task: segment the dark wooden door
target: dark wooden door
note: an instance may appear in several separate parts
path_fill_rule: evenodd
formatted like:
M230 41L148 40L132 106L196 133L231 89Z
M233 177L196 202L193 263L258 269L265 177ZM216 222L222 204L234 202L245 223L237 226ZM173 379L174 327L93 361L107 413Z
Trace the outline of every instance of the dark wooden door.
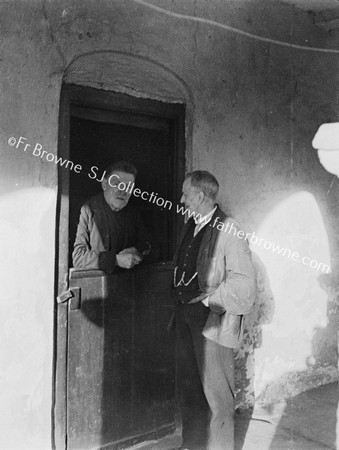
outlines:
M80 175L60 167L59 172L58 225L60 232L57 245L58 264L57 271L57 295L68 289L79 294L77 298L56 305L56 345L54 425L54 441L56 449L113 449L126 447L140 441L166 434L174 428L174 336L166 330L173 308L170 289L172 283L173 269L171 260L178 230L183 219L175 213L175 205L179 201L185 166L184 149L184 105L166 104L83 87L64 86L60 109L60 137L59 156L81 164L84 170ZM173 202L173 210L165 211L155 205L140 201L134 205L139 207L147 226L160 245L159 262L141 265L133 269L108 275L100 271L75 271L71 268L71 255L79 209L85 199L99 190L101 184L88 178L88 169L94 165L103 169L107 163L123 158L136 163L139 169L138 181L145 190L156 192Z
M76 271L71 274L70 288L81 288L79 309L69 309L68 349L67 420L68 424L67 441L69 449L117 448L169 432L174 428L174 342L172 334L166 330L173 310L170 293L173 269L170 264L156 264L151 266L136 269L131 272L115 275L106 275L100 271Z

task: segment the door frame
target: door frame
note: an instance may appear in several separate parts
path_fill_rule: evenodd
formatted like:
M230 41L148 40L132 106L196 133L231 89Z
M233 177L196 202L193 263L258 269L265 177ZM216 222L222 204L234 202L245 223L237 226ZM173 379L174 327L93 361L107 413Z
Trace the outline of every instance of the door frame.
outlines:
M174 195L174 203L178 202L181 196L181 188L185 172L185 105L181 103L166 103L155 100L134 97L125 94L72 84L64 84L61 90L59 116L58 145L58 157L70 160L70 128L71 106L79 106L149 116L171 119L173 124L172 128L174 147L173 173L175 190ZM52 424L52 447L56 449L67 449L67 380L68 336L68 302L62 303L55 302L54 311L54 350L53 373ZM70 176L69 171L58 166L58 188L56 214L55 283L55 298L61 293L69 288L69 192ZM173 225L176 231L173 236L177 241L179 230L179 225L183 223L183 218L175 215Z

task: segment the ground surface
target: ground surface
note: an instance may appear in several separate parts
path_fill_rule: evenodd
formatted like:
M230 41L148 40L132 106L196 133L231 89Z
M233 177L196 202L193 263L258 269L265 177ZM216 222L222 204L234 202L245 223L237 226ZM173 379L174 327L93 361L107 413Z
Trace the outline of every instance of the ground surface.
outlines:
M336 450L336 429L339 392L337 383L332 383L303 393L285 401L264 407L256 407L252 415L248 417L238 415L236 422L236 450ZM133 447L129 450L168 450L177 448L181 444L180 429L174 434L158 441L150 441Z

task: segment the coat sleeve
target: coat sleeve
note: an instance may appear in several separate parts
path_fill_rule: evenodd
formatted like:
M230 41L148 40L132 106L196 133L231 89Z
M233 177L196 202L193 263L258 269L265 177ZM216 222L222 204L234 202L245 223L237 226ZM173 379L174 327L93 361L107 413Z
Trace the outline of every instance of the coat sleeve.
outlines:
M91 210L88 205L84 205L81 209L79 221L72 256L74 269L97 269L102 270L108 273L112 273L115 268L116 255L114 251L99 251L97 243L99 238L98 233L93 228L93 216Z
M220 232L216 246L221 246L218 250L218 259L223 258L225 266L225 274L224 279L220 285L213 291L209 298L209 306L211 310L219 314L227 312L236 315L248 314L252 307L255 299L256 291L256 280L254 267L252 262L251 253L247 242L243 237L239 238L237 234L240 229L233 224L229 232Z

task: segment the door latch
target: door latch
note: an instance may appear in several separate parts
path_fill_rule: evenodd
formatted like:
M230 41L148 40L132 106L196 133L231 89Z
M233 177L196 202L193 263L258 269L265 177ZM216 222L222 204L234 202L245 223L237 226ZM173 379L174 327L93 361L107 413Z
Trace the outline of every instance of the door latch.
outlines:
M57 297L57 302L60 303L64 303L70 300L70 310L75 310L80 309L81 301L81 288L79 287L74 287L72 288L67 290L63 292L58 296Z

